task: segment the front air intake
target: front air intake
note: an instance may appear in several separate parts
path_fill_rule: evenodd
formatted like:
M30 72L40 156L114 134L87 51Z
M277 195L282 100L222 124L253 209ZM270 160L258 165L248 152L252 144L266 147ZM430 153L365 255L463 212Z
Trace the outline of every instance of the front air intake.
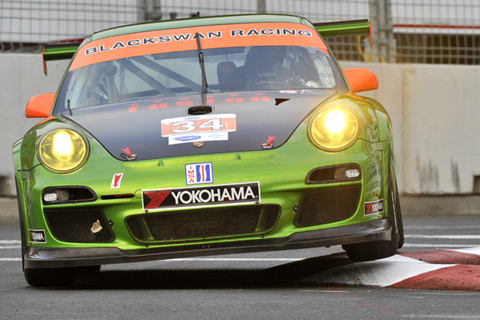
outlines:
M357 210L361 193L361 185L355 185L353 186L348 186L324 189L322 189L304 194L301 199L294 222L296 226L302 227L320 225L344 220L352 216Z
M57 210L45 210L44 213L49 229L53 236L55 238L60 241L82 243L103 243L113 241L114 236L109 224L102 211L97 209L78 209L74 210L61 209Z
M277 222L281 211L279 206L275 205L253 205L255 206L225 207L202 209L186 210L135 215L127 217L126 222L128 229L135 240L142 243L165 243L182 241L187 242L226 238L233 237L259 235L264 234L272 230Z

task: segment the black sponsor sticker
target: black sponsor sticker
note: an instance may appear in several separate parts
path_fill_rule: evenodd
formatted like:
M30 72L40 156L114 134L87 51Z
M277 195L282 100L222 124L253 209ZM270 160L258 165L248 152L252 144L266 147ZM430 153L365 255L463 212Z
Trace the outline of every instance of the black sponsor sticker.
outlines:
M30 229L29 232L29 236L30 242L35 243L46 243L45 231L44 230L40 230Z
M142 190L143 210L152 210L169 208L192 207L197 207L217 205L224 205L242 203L253 203L260 202L260 189L259 182L244 183L223 185L217 185L205 187L195 187L149 190Z
M383 213L384 211L384 204L383 199L381 199L379 200L374 201L370 202L365 202L364 213L366 215L376 214Z

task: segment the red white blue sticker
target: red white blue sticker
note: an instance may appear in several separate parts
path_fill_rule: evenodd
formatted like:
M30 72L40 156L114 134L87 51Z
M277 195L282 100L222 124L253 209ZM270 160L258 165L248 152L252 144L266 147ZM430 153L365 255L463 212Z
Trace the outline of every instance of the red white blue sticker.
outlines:
M384 212L384 204L383 199L379 199L381 200L378 200L370 202L365 202L364 213L366 215L370 215L382 213Z
M211 162L205 162L207 163L185 164L186 185L204 184L213 183L213 171Z

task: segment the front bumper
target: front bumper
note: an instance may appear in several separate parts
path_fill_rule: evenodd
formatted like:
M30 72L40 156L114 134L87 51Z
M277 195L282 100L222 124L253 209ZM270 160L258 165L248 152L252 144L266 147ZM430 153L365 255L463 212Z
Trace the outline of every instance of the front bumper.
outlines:
M388 219L380 219L352 225L333 228L295 233L285 238L268 239L244 241L221 242L206 244L197 244L174 247L143 249L123 250L116 248L99 247L95 248L52 248L28 247L24 256L26 269L43 268L78 267L85 266L158 260L200 256L255 252L309 248L373 241L390 241L392 236L392 226Z
M24 255L26 268L47 268L83 266L199 256L328 246L391 239L391 227L386 218L388 214L382 210L366 215L365 204L385 199L385 178L384 153L371 143L360 140L347 152L327 154L311 146L303 139L295 140L295 142L274 150L236 154L218 154L157 161L121 162L106 157L89 159L90 163L77 173L70 175L53 174L39 165L30 171L17 172L26 234L35 230L44 231L45 241L26 241ZM207 205L199 207L173 208L150 211L142 208L142 190L157 190L185 188L185 164L211 162L214 168L215 182L212 186L259 183L262 199L256 203L241 203L218 206ZM53 188L72 188L76 191L90 189L95 193L93 197L83 196L83 191L69 203L42 203L43 193ZM336 173L339 168L349 169L352 164L362 174L351 180L338 179ZM123 173L122 185L114 189L112 178L118 173ZM98 221L103 228L100 232L90 231ZM34 180L35 184L21 183Z

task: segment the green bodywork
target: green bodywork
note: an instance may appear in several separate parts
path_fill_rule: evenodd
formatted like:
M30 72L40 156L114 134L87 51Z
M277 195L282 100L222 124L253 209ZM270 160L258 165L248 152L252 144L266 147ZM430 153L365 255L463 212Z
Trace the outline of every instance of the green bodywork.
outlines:
M65 255L57 264L51 264L47 256L35 256L35 250L42 248L56 249L113 248L126 252L144 249L175 251L177 256L188 255L181 247L195 245L197 250L218 244L235 246L237 242L262 241L286 239L297 233L346 227L368 222L384 220L389 216L388 175L393 169L393 150L390 120L384 108L377 101L359 97L349 92L340 92L322 103L306 117L282 146L271 150L231 153L225 153L135 161L118 161L95 138L72 121L60 115L36 126L26 133L24 137L13 145L13 153L20 211L23 227L25 254L30 255L26 268L93 265L98 264L97 260L80 256L83 251L77 251L74 256ZM261 205L276 205L281 207L281 214L271 230L263 230L260 225L258 234L239 235L185 242L167 239L163 241L137 241L132 235L125 222L128 217L149 215L142 208L142 190L185 187L185 164L211 162L215 169L215 185L249 182L259 182L261 190ZM329 152L318 149L308 138L308 125L314 113L326 103L335 100L355 111L360 117L362 127L360 136L352 146L340 152ZM53 236L43 213L45 209L65 210L78 209L100 209L110 223L114 236L109 242L97 243L61 242ZM85 165L74 173L62 174L53 173L41 165L36 154L37 145L41 136L56 128L71 128L84 134L90 144L90 155ZM356 212L346 219L329 223L302 227L294 223L301 197L311 192L360 185L362 189ZM261 22L292 22L311 25L306 19L292 16L262 15L247 15L249 16L194 19L155 23L149 23L111 29L93 34L83 43L104 37L135 32L213 24ZM88 186L96 195L96 201L50 205L43 205L42 194L45 187L58 186ZM360 167L362 176L359 181L306 184L305 179L312 169L352 163ZM316 27L320 33L329 36L365 30L365 22L353 24ZM47 48L44 52L45 60L71 58L77 50L75 46L60 48ZM363 204L383 199L385 211L365 216ZM27 236L30 230L45 230L46 243L32 242ZM112 176L118 173L124 174L120 189L111 189ZM347 244L355 241L347 238L328 240L325 244ZM100 258L100 263L108 262L108 254L99 254L95 258ZM127 194L133 197L114 197ZM141 259L149 260L148 253ZM253 245L248 251L257 251ZM130 260L124 258L113 262ZM238 252L246 250L239 247ZM169 213L179 210L171 209Z
M42 167L36 156L36 145L39 138L56 127L61 128L76 128L70 121L51 120L35 127L21 140L14 145L14 159L16 167L16 179L19 189L19 199L24 209L28 208L24 214L25 229L49 229L43 215L42 192L45 186L71 186L73 181L78 185L91 187L98 196L98 200L90 203L55 205L55 209L66 208L84 208L93 207L102 209L108 220L112 221L116 240L110 243L102 243L101 247L114 247L126 250L136 249L140 246L130 235L124 224L125 218L130 215L145 214L142 210L141 190L183 187L185 183L184 172L185 164L210 161L215 168L216 184L228 184L253 181L260 181L262 204L279 204L282 208L282 213L277 225L271 232L254 237L248 237L243 240L278 238L288 237L293 233L349 225L385 217L389 212L365 217L363 213L363 206L359 206L356 214L348 219L324 225L300 228L292 224L295 214L294 208L298 206L301 195L310 191L325 188L363 184L363 190L360 203L384 198L386 187L387 166L392 141L388 130L387 115L367 103L351 97L344 97L348 102L359 106L365 115L371 115L368 120L373 125L364 139L359 139L350 149L336 153L329 153L315 148L306 135L309 118L305 119L290 138L281 148L257 152L231 153L127 162L117 161L91 136L86 133L91 148L88 162L81 170L70 174L55 174ZM340 163L358 163L362 169L363 176L362 181L335 183L320 185L305 185L305 178L311 169L321 166L330 166ZM29 246L69 248L98 247L99 244L66 243L58 242L48 231L46 244L28 243ZM113 193L109 185L114 173L123 172L124 176L121 187ZM134 193L135 197L128 199L100 200L103 195ZM168 242L149 246L149 248L184 245ZM236 238L218 240L223 242L236 241ZM279 174L281 174L281 184L279 184ZM156 175L161 179L151 179ZM377 114L382 118L379 122Z

